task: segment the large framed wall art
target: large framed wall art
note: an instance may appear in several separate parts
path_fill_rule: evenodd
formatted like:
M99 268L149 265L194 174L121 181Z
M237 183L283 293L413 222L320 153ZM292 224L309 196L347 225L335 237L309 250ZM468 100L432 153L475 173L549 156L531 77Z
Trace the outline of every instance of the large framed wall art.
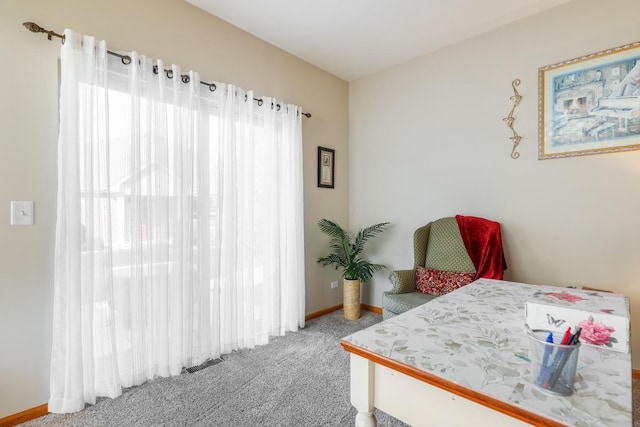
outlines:
M640 149L640 41L629 44L539 68L539 159L543 159L604 153Z

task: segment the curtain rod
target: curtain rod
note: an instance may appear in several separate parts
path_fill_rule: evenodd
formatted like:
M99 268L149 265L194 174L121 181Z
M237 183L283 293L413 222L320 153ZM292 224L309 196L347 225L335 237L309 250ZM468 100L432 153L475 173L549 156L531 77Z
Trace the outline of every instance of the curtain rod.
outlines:
M48 40L52 40L52 37L59 37L64 45L65 36L50 30L47 30L32 22L24 22L23 26L30 31L36 33L46 33ZM120 58L123 64L128 65L131 63L131 57L128 55L124 55L111 51L107 50L107 53ZM208 83L200 80L200 83L208 87L211 92L215 91L218 87L213 83ZM190 77L186 74L181 76L182 83L187 83L190 81ZM173 71L165 69L164 71L167 77L171 79L173 78ZM258 98L253 98L253 100L257 102L259 106L262 106L264 101ZM301 112L302 115L308 118L312 117L311 113L305 112ZM158 67L154 65L153 72L158 75ZM278 110L280 107L278 104L277 106ZM246 95L245 100L246 102Z

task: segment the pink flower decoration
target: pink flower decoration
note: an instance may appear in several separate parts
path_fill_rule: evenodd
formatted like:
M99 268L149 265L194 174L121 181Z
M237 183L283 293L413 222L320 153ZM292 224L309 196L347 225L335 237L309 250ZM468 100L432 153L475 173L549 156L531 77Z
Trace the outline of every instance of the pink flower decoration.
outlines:
M594 322L592 319L580 321L578 326L582 327L580 338L589 343L596 345L601 345L609 343L611 335L611 332L615 332L614 328L599 322Z
M553 297L559 300L561 300L569 302L577 302L582 300L583 299L579 296L566 293L565 293L546 292L544 295Z

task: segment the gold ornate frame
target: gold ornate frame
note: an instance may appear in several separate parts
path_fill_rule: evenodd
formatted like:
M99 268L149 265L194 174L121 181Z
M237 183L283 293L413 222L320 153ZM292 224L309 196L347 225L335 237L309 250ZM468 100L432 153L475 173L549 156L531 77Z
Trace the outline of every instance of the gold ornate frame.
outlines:
M539 159L555 158L634 150L640 149L640 41L539 68Z

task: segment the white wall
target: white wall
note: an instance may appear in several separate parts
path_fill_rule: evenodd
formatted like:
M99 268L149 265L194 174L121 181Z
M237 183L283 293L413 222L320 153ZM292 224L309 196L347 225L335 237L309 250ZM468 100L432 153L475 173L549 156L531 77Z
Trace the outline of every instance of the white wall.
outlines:
M316 222L323 217L331 217L345 224L348 220L347 142L348 138L348 87L347 83L208 14L181 0L94 0L1 0L0 5L0 406L0 418L46 403L48 399L52 304L53 246L55 230L56 164L58 113L58 77L59 39L49 42L44 35L29 33L21 24L30 20L61 34L65 27L106 40L111 50L133 50L198 71L205 81L218 80L254 90L257 95L266 95L299 105L313 114L313 118L303 120L306 265L306 312L312 313L341 303L341 289L330 290L329 282L338 276L334 271L322 269L314 261L326 251L326 238L317 231ZM316 188L316 151L318 145L336 149L336 189L330 190ZM31 227L9 227L9 200L35 200L35 225Z
M639 40L640 1L634 0L580 0L562 6L350 84L350 223L354 229L387 219L395 225L371 249L372 260L389 264L390 270L378 275L363 293L363 302L380 307L382 292L391 287L387 277L391 269L412 268L412 233L417 227L440 217L460 214L486 217L501 222L508 266L506 280L555 285L585 285L622 293L632 298L632 330L640 330L640 161L640 151L543 160L538 160L538 68ZM516 78L523 80L519 90L524 98L515 113L515 128L522 137L519 160L511 160L511 132L503 121L513 106L511 82ZM640 340L633 341L633 367L640 370Z

